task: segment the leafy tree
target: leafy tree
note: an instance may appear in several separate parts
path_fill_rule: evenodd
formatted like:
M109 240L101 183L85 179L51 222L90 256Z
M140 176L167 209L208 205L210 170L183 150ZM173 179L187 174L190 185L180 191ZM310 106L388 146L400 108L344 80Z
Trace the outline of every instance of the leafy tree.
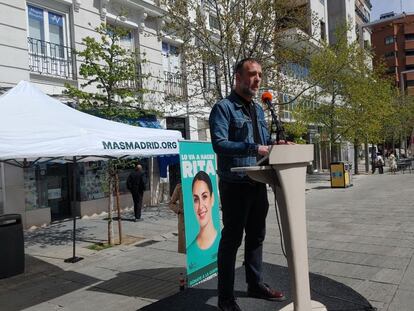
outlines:
M322 135L329 144L331 162L338 159L337 152L342 141L347 140L354 142L355 154L355 173L358 173L358 163L357 158L359 145L367 139L374 141L381 139L382 135L381 130L384 120L391 111L389 107L392 98L391 83L381 78L381 72L372 70L368 62L367 52L359 46L357 42L349 43L344 28L337 32L337 42L333 45L327 45L311 58L310 82L318 85L312 96L313 100L321 104L315 108L309 108L306 117L309 122L322 127Z
M120 44L122 38L128 34L128 30L119 26L107 24L102 24L94 29L99 38L89 37L89 36L82 39L84 47L81 51L74 52L81 62L79 70L79 74L85 82L80 84L80 89L67 83L65 93L78 101L80 109L110 119L120 119L137 118L149 112L143 110L142 94L146 92L142 87L142 80L148 77L140 73L140 63L145 62L136 54L126 49Z
M312 87L308 85L294 85L285 83L285 75L281 74L281 65L285 66L290 62L306 64L306 57L309 53L310 45L301 43L307 42L312 35L310 31L310 22L316 17L312 17L307 6L298 6L287 0L266 1L262 0L249 1L245 0L208 0L204 1L192 0L187 0L166 1L167 12L164 35L180 38L183 42L180 47L185 62L183 75L187 77L189 92L192 96L188 98L189 104L189 113L205 113L218 100L228 95L234 83L233 70L234 64L245 57L253 57L259 60L262 64L264 76L262 86L273 91L285 91L293 86L301 92ZM299 28L306 31L298 31ZM298 93L292 91L288 93Z
M124 122L128 122L149 114L154 115L154 111L144 110L142 95L147 91L142 88L142 82L146 77L140 73L139 66L143 61L139 59L138 55L122 47L121 42L122 38L128 34L128 30L115 25L102 24L95 28L98 38L90 37L82 38L83 50L74 52L81 61L79 71L80 75L85 82L81 83L80 88L66 84L65 94L77 100L80 110L108 119ZM119 186L117 177L119 167L126 165L124 160L110 160L107 165L107 171L103 178L107 184L109 196L108 213L108 244L112 245L114 240L112 221L112 214L114 202L114 192ZM119 230L121 235L121 227L119 222Z

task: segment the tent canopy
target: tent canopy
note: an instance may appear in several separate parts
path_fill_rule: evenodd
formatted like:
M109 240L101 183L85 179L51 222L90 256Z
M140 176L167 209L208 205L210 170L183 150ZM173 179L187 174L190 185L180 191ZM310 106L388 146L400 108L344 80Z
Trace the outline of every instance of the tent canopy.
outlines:
M182 138L181 133L177 131L137 127L96 117L79 111L69 107L57 100L48 96L27 81L21 81L18 85L0 97L0 160L14 159L19 160L28 159L64 157L99 157L148 156L172 154L178 154L178 140Z

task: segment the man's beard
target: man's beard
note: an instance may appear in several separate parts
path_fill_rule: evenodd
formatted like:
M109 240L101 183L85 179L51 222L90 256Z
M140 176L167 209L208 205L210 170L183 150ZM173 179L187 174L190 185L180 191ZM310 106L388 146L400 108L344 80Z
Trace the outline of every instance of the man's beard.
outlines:
M240 89L243 94L243 95L251 97L257 96L256 95L257 92L248 86L244 86L242 85Z

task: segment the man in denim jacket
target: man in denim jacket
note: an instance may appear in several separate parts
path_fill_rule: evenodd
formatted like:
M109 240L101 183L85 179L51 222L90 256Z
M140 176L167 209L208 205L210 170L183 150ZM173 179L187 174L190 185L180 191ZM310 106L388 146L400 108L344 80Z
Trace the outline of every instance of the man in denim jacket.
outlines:
M231 173L231 167L254 166L259 158L268 155L269 147L272 143L261 106L254 102L253 98L258 92L262 76L261 66L255 59L249 58L240 61L235 68L235 87L229 96L215 104L211 112L209 120L213 147L217 154L220 196L222 207L223 228L218 253L218 309L225 311L238 311L242 309L237 305L234 295L234 280L236 255L245 231L245 251L244 258L248 295L253 297L271 300L281 301L286 299L282 292L273 289L263 282L262 271L262 259L263 243L265 236L265 223L269 206L266 185L252 180L244 173Z

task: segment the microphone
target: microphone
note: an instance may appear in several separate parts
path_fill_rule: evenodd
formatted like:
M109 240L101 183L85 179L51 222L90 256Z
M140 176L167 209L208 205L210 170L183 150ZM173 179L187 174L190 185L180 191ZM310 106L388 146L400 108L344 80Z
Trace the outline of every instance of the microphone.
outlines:
M272 93L271 93L267 91L263 92L263 93L261 97L262 102L266 103L269 102L271 103L273 98Z
M265 103L269 110L271 114L272 119L271 134L275 133L276 135L276 141L278 142L281 140L285 140L285 135L283 126L276 113L272 104L272 102L273 96L271 92L266 91L262 93L261 99L263 103Z

